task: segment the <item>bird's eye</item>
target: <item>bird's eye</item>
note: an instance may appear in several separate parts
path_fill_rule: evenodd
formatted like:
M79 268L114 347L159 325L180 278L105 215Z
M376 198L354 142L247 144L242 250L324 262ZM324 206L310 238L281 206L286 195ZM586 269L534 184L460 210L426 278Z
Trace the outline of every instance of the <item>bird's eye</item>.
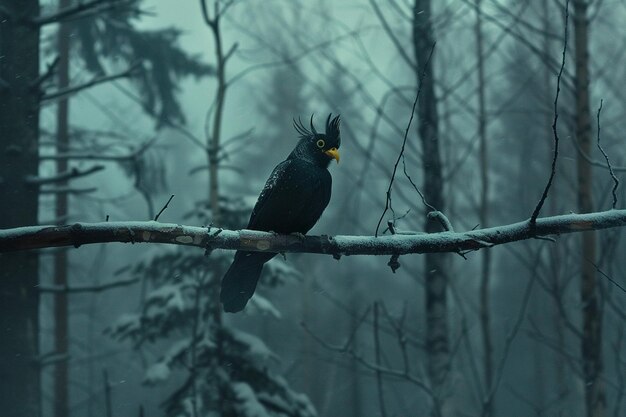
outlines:
M318 148L323 148L325 145L325 141L321 139L319 140L318 140L316 144L317 144Z

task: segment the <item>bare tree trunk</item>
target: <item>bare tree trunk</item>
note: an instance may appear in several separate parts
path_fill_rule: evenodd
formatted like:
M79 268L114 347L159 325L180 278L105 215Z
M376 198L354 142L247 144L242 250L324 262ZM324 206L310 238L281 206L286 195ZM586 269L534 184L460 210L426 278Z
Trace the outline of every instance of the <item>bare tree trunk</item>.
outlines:
M582 234L581 273L581 296L583 320L582 353L586 408L588 417L601 417L605 416L606 402L604 383L601 379L602 367L602 339L601 335L602 319L602 314L598 301L596 273L593 263L596 258L596 241L594 232L587 232ZM588 4L586 0L574 0L575 71L576 119L576 138L581 151L587 155L591 154L591 128L589 94L588 18L587 13ZM592 190L592 167L579 154L578 161L578 197L579 211L584 213L593 211Z
M489 181L488 174L488 159L485 100L485 82L483 52L484 47L483 40L481 9L481 0L477 0L475 4L476 16L475 31L478 78L478 123L480 178L480 207L479 220L482 227L487 227L488 215L489 215L488 206ZM489 295L490 281L491 251L488 249L482 252L482 257L480 291L480 320L481 324L484 354L483 370L486 392L490 392L493 384L493 351L490 321L490 299ZM493 415L493 402L489 401L484 407L483 416L489 416Z
M313 351L315 346L309 338L301 338L300 341L302 353L301 364L304 376L304 389L310 397L315 390L315 373L311 371L314 369L313 358ZM312 291L312 280L307 280L300 286L301 306L301 321L310 325L314 325L314 316L312 313L310 292ZM310 265L306 265L308 268Z
M440 211L444 210L442 169L440 153L437 103L434 88L433 62L428 60L434 41L434 33L431 20L431 0L416 0L413 12L413 45L418 69L416 73L418 83L422 69L426 75L423 81L422 90L418 107L419 133L422 146L423 181L423 192L427 201ZM450 367L446 292L447 286L449 256L444 254L426 254L424 267L426 306L426 347L428 358L428 374L435 393L437 403L432 413L436 415L443 411L439 408L445 395L444 388L446 376ZM440 231L440 225L435 221L426 219L425 230L429 233Z
M549 4L551 0L541 0L541 9L543 33L543 56L552 56L551 40L549 34L553 26L551 9ZM562 248L557 245L552 245L549 250L549 269L554 290L562 293L560 280L561 272L561 252ZM555 380L556 384L553 389L558 396L568 391L568 382L566 376L566 365L564 356L557 353L552 356L555 367ZM555 330L558 352L566 351L563 320L559 312L559 307L553 306L551 311L552 321ZM549 92L553 91L553 74L548 65L544 65L543 82L545 93L545 107L550 109L553 105L553 98ZM547 153L546 165L552 162L553 133L551 127L553 115L546 111L545 118L545 138L547 146ZM557 203L560 197L560 192L557 181L552 185L551 197L548 201L551 216L559 210Z
M226 90L225 71L225 60L219 25L220 21L217 15L211 28L213 33L216 55L216 69L217 89L215 101L216 107L209 145L209 150L208 154L209 160L209 197L212 214L214 224L220 224L219 191L219 164L218 155L220 147L220 137Z
M217 89L215 97L215 112L212 120L211 135L208 140L209 186L209 204L211 211L213 224L221 224L219 185L219 155L222 122L227 85L225 75L226 62L228 58L224 53L220 26L223 10L219 0L215 0L214 7L214 15L211 19L208 10L206 0L200 0L205 22L211 30L214 42L216 61L216 69ZM212 306L210 317L215 327L215 342L217 346L215 356L212 360L212 366L216 381L220 379L218 374L224 362L222 331L223 323L222 307L218 300L220 291L220 280L213 280L210 290L216 302ZM217 382L217 395L215 409L219 415L223 415L225 411L224 393L221 382ZM218 263L214 268L214 276L223 276L224 272Z
M102 372L103 378L104 391L105 413L105 417L113 417L112 406L111 383L109 382L108 371L104 368Z
M361 379L359 373L359 362L352 356L349 357L349 364L350 392L351 415L354 417L362 417L364 411L362 406L363 398L361 387ZM350 310L352 313L350 317L349 330L349 334L353 334L355 346L359 346L359 341L357 331L357 327L359 326L358 319L359 310L361 306L360 301L362 298L359 296L358 291L354 291L350 297Z
M0 229L38 223L38 188L25 184L25 176L38 174L38 128L39 98L33 86L39 71L39 30L23 24L19 18L37 16L39 12L39 0L4 0L0 9L0 194L3 202L0 206ZM0 255L0 409L4 417L37 417L40 413L40 388L39 369L37 365L39 316L38 277L38 258L36 253L26 253Z
M68 295L65 291L55 294L54 307L54 321L55 325L54 346L57 354L69 354L68 305ZM69 413L68 401L69 379L69 362L65 360L59 362L55 365L54 384L54 417L67 417ZM69 30L68 25L62 23L59 27L57 40L59 57L58 68L58 89L69 87ZM67 152L69 141L69 98L63 98L58 101L57 108L57 152L62 153ZM67 286L68 282L68 251L59 251L54 258L54 285ZM68 193L57 193L55 207L55 216L60 222L64 222L68 213ZM58 159L57 164L57 173L68 171L68 159ZM71 0L59 0L59 9L63 9L71 5ZM59 186L63 187L67 183L60 183Z

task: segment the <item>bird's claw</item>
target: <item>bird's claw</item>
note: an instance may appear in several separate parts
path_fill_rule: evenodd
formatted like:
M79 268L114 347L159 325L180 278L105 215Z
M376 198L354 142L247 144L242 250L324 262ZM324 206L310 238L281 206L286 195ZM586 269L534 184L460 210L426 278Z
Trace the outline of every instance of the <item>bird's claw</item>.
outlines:
M295 233L291 233L291 235L296 237L301 240L304 240L305 239L305 235L301 233L297 232L293 232Z

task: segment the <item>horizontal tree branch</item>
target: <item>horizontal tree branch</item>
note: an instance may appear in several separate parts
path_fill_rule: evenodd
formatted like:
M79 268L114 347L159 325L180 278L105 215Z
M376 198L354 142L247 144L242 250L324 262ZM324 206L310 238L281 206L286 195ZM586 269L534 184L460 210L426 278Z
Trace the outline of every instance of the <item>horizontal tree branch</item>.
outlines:
M139 282L139 278L131 278L129 279L119 280L99 285L78 285L74 286L62 285L51 285L47 286L43 285L39 285L39 291L43 293L96 293L105 291L110 289L129 286L129 285L133 285Z
M593 166L601 168L609 171L609 167L606 162L601 162L594 159L582 150L576 139L572 135L571 139L576 149L578 154L588 163ZM611 169L615 172L626 172L626 166L611 166Z
M85 83L60 89L53 92L44 94L41 98L42 101L56 100L70 96L88 88L115 80L132 76L134 71L136 71L140 66L140 64L135 64L123 71L115 74L94 77L93 79Z
M40 189L39 194L71 194L75 195L82 194L86 194L94 192L98 190L96 187L81 188L69 187L57 187L53 188L48 188Z
M58 160L62 159L81 160L115 161L131 160L137 158L147 150L151 145L155 143L158 137L155 137L146 141L138 146L138 147L127 154L117 155L100 153L98 152L75 152L61 153L46 155L40 155L39 160Z
M105 168L104 165L95 165L91 167L83 170L77 168L73 168L67 171L62 172L57 174L53 176L46 177L32 176L28 176L25 181L29 184L34 185L43 185L56 183L66 181L68 180L86 176L102 170Z
M65 246L79 246L87 244L115 242L130 243L163 243L199 247L208 250L219 249L276 252L294 252L328 254L338 257L344 255L401 255L415 253L456 252L471 251L502 244L550 235L555 235L620 227L626 226L626 210L611 210L597 213L561 215L537 219L533 229L528 220L512 224L464 232L444 232L429 234L379 236L310 236L280 235L269 232L246 230L231 231L212 227L200 227L154 222L155 221L132 222L77 223L64 226L33 226L0 230L0 252L7 252Z
M56 364L60 362L69 361L70 357L68 353L62 353L54 351L40 356L36 360L36 362L39 367L43 367Z
M79 15L92 10L97 9L100 11L126 3L131 3L127 0L92 0L76 4L76 5L68 7L59 10L55 13L38 17L31 20L32 24L39 26L55 23L65 19L77 17Z

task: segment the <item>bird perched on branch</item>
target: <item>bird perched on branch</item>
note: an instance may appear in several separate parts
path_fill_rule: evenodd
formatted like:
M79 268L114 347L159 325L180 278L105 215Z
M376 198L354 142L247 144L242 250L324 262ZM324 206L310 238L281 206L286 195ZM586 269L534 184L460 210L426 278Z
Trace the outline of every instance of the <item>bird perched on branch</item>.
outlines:
M294 126L301 138L286 160L276 166L266 183L253 209L247 228L253 230L270 231L282 234L305 234L313 227L328 204L331 196L332 180L327 168L333 159L339 162L340 132L340 117L329 115L326 121L325 133L318 133L314 127L312 115L310 122L310 130L305 127L300 119L294 121ZM261 252L237 251L233 262L223 278L220 295L220 300L226 312L237 312L243 309L253 294L265 263L274 257L277 253Z

